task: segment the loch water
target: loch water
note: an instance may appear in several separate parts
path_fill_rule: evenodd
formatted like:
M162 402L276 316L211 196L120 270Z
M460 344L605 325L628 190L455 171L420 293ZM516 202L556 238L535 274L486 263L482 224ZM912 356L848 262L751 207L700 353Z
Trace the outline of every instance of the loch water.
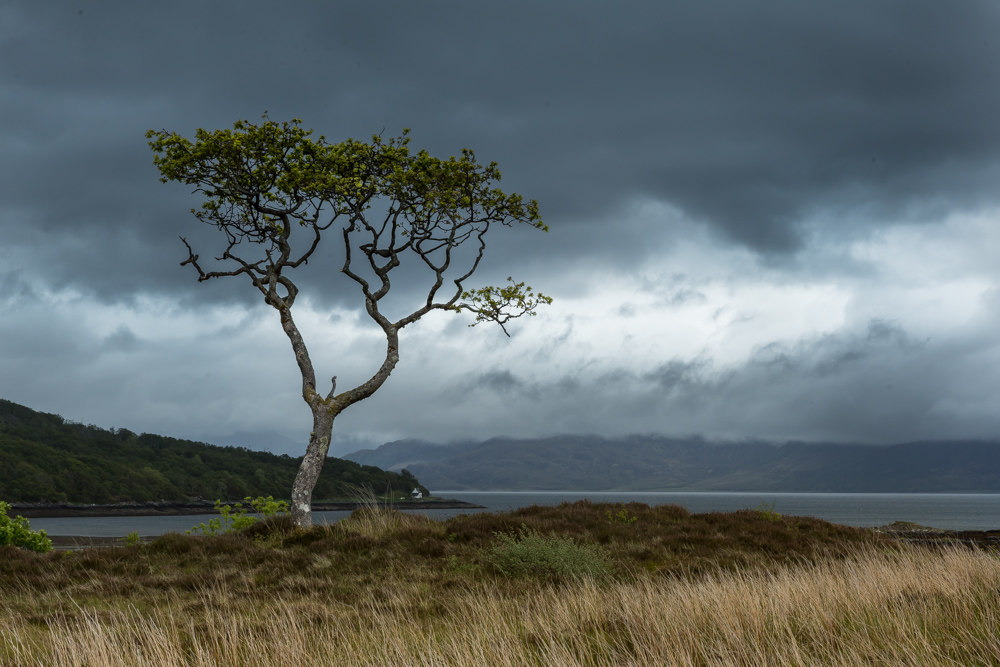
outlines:
M937 528L959 530L1000 530L1000 494L895 494L727 492L487 492L442 490L433 492L435 496L460 500L484 506L485 509L453 509L427 510L422 513L441 520L459 514L486 511L502 511L533 505L552 505L586 499L596 502L639 502L651 505L678 504L693 513L735 510L765 506L787 516L811 516L850 526L878 526L898 521L908 521ZM100 537L119 537L135 531L144 536L153 536L171 532L182 532L218 515L190 516L31 518L31 529L45 529L49 535L70 535ZM314 512L314 521L332 523L348 516L349 512Z

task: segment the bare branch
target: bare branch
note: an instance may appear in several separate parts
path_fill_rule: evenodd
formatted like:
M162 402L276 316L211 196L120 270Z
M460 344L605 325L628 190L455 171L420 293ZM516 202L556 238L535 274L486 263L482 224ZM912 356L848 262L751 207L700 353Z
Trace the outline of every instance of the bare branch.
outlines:
M252 276L252 271L258 268L256 265L246 263L230 254L228 248L221 259L236 259L241 264L241 268L233 271L217 271L205 272L198 263L199 255L194 254L190 245L184 237L179 237L186 247L189 253L189 258L180 263L181 267L190 263L198 272L199 275L198 282L204 281L214 278L230 276L235 276L246 273ZM231 249L234 244L230 244Z
M318 246L321 238L321 231L333 224L337 216L333 217L326 227L320 227L317 223L320 213L318 208L312 221L308 223L312 228L314 232L314 238L309 248L294 262L287 262L286 265L291 268L295 268L304 263L308 263L308 259L314 252Z
M352 247L350 235L355 228L353 221L351 225L344 228L343 233L345 252L345 263L340 271L359 284L366 299L371 299L371 295L368 282L359 275L354 272L351 267L352 259Z

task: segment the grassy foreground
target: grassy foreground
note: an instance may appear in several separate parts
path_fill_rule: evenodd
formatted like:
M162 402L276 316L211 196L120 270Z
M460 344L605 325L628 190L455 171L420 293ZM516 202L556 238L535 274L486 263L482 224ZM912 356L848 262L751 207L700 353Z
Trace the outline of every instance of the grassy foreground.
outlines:
M1000 664L1000 559L985 551L907 547L870 531L760 511L690 515L679 506L611 505L586 502L459 517L443 522L388 511L362 510L340 524L299 533L281 521L270 521L239 534L214 537L167 535L148 545L39 555L5 546L0 554L0 665L625 665Z

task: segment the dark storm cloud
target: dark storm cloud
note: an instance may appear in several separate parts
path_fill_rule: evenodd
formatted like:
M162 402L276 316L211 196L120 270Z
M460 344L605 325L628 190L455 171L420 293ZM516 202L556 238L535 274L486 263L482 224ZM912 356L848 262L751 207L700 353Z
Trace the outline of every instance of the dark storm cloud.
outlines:
M128 352L135 351L141 345L141 341L131 329L125 325L121 325L102 340L102 346L109 350L120 352Z
M642 379L654 382L660 390L666 394L681 394L690 395L693 390L703 389L707 382L701 378L709 362L705 359L699 358L691 361L673 360L661 365L654 370L643 375Z
M227 128L238 118L298 118L333 141L412 128L413 145L444 157L471 146L482 161L499 161L504 188L538 200L551 233L503 229L492 239L477 284L517 277L581 311L536 320L543 332L510 369L498 361L525 329L463 337L481 353L469 366L450 366L468 322L457 317L435 333L405 332L441 363L407 377L404 363L377 399L358 406L339 441L346 447L391 430L395 437L449 437L449 423L487 435L571 432L691 431L710 435L885 440L998 432L989 412L992 329L959 320L930 343L893 306L901 290L934 291L915 275L927 246L913 239L898 258L884 245L853 252L892 226L935 223L1000 206L1000 6L993 1L748 2L285 2L244 2L6 2L0 5L0 298L12 316L0 319L0 389L37 407L91 419L120 413L137 396L146 396L141 419L158 431L183 422L188 436L271 429L299 442L293 423L302 409L286 342L248 284L231 279L198 284L177 236L184 235L206 262L223 250L217 231L197 222L187 211L201 202L184 186L160 183L143 133L161 127L190 137L197 128ZM352 323L358 295L335 280L341 257L336 236L301 273L301 287L314 306L344 308L326 319L328 364L351 365L385 349ZM722 319L759 324L762 342L748 358L722 366L706 351L677 357L666 334L674 317L696 330L720 333ZM843 325L735 302L804 286L846 313ZM939 299L996 286L991 269L955 263L962 285ZM633 360L629 328L602 342L593 308L629 322L647 359ZM292 388L263 408L243 393L261 378ZM400 309L424 283L404 266L392 292ZM954 254L968 253L979 232L967 232ZM899 263L889 272L864 252ZM764 318L795 322L768 330ZM523 409L512 421L507 401ZM761 289L738 292L741 281Z
M446 395L452 400L457 399L461 400L471 392L485 392L506 397L525 396L536 399L539 395L537 388L515 376L509 369L495 369L481 373L464 383L447 390Z
M933 438L989 438L1000 429L1000 420L992 409L963 413L962 403L965 399L989 401L996 397L988 382L970 376L970 356L994 345L989 335L936 346L912 340L898 324L875 319L865 328L761 346L743 363L722 367L709 358L669 360L644 373L619 367L588 378L578 370L562 377L530 380L504 370L494 370L481 375L477 390L448 395L457 413L487 415L498 400L531 427L523 433L631 433L668 431L677 434L709 434L713 437L882 443L902 442ZM505 433L517 433L519 424L507 424Z
M159 185L141 132L162 126L189 135L197 127L223 127L240 118L299 116L332 139L414 127L415 143L445 155L471 145L485 160L500 160L506 186L540 200L554 233L536 240L513 234L495 241L495 265L591 260L618 263L655 250L664 231L655 224L606 226L628 200L647 198L671 204L689 218L712 225L727 239L765 253L793 250L799 245L801 228L818 210L835 218L863 210L865 222L839 223L846 228L995 202L1000 101L1000 10L994 2L945 3L901 1L877 3L628 3L288 3L278 12L266 3L12 3L4 8L0 53L3 109L2 230L26 263L57 286L74 285L111 299L140 290L176 290L198 299L250 298L242 288L207 291L173 263L183 258L178 232L208 245L212 229L199 229L186 212L194 204L181 187Z

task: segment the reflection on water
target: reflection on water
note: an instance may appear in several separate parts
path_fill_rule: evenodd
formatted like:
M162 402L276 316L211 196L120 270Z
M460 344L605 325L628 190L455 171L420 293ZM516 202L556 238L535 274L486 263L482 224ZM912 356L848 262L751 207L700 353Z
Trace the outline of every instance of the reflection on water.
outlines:
M35 530L44 529L50 535L70 535L100 537L117 537L126 535L134 530L145 536L151 536L174 532L183 532L219 516L215 513L203 515L132 517L83 517L61 518L38 518L30 519L31 528ZM348 516L351 512L340 511L336 512L313 512L314 523L333 523Z
M435 491L435 496L457 499L485 506L485 510L427 510L422 513L440 520L458 514L482 511L502 511L535 504L552 505L588 498L596 502L641 502L653 505L674 503L685 507L692 512L731 511L773 503L775 511L786 515L813 516L837 523L858 526L878 526L901 520L939 528L961 530L986 530L1000 528L1000 494L837 494L713 492L696 493L642 492L479 492ZM217 515L180 516L79 518L39 518L30 520L32 529L44 529L51 535L70 535L117 537L136 531L145 536L184 531ZM332 523L348 517L349 511L314 512L314 522Z

